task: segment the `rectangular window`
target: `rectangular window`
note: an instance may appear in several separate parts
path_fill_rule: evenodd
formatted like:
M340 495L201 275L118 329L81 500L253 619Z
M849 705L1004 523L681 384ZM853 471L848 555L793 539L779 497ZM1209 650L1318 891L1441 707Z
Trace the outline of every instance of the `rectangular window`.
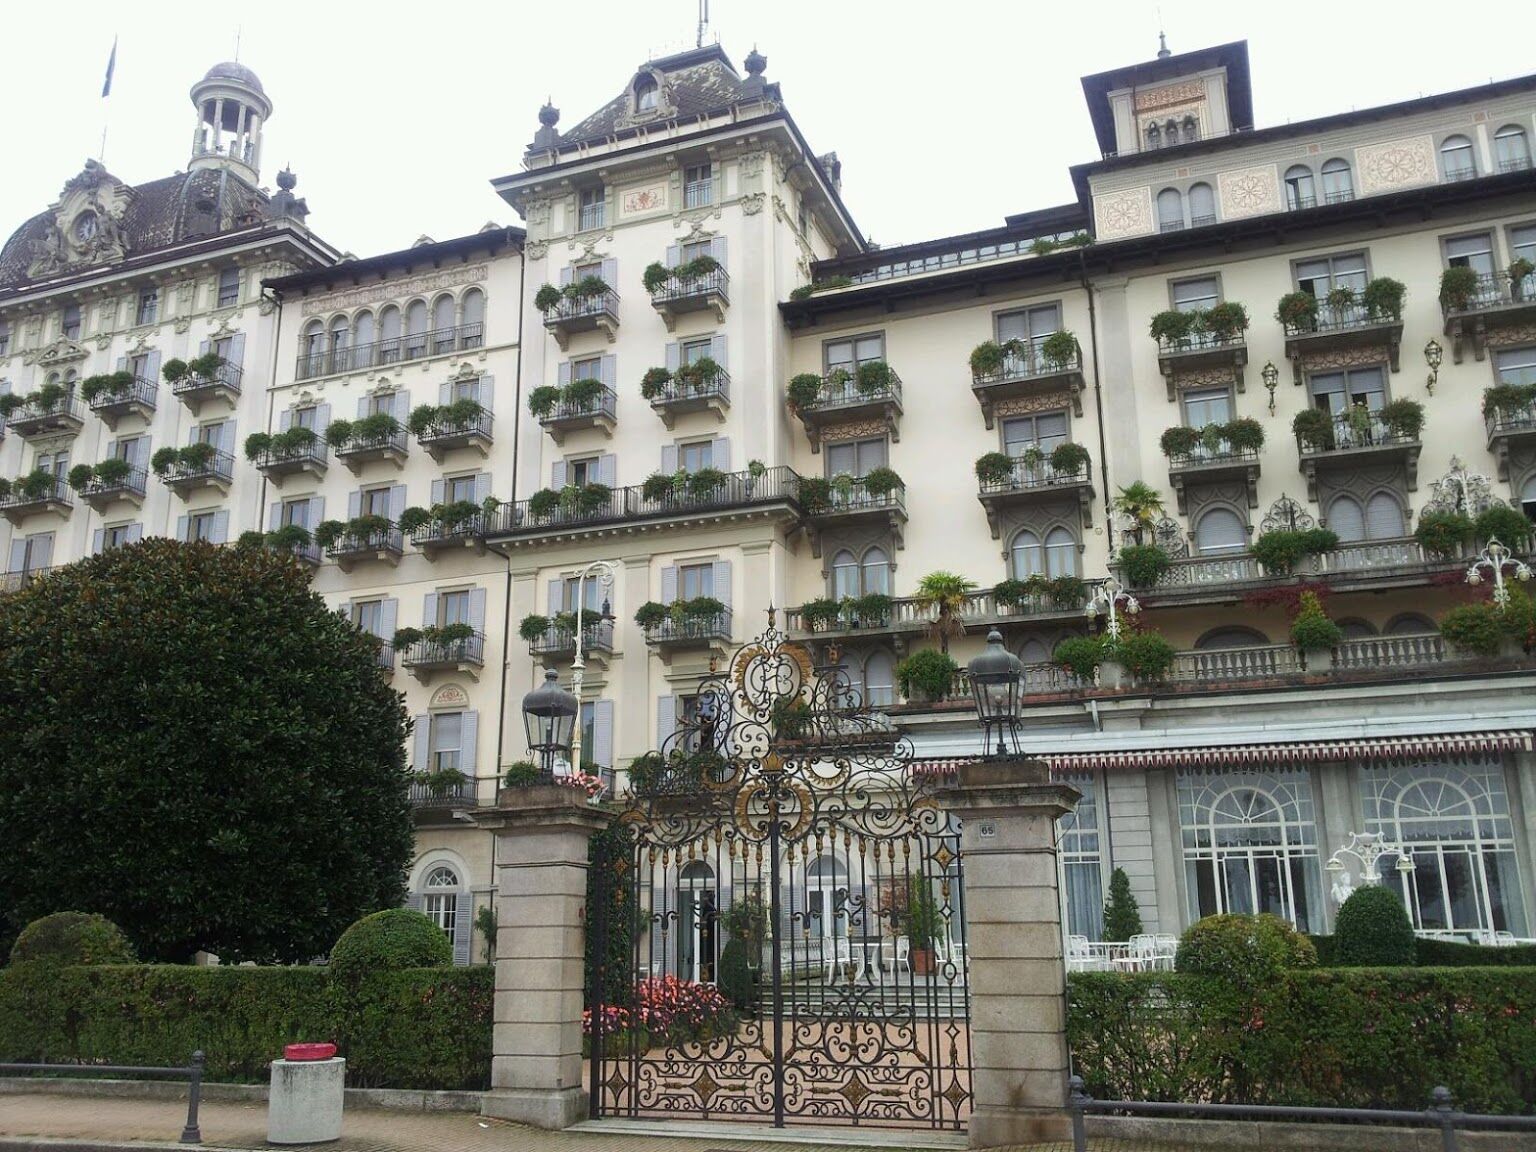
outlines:
M219 275L216 303L217 308L232 307L238 303L240 286L240 272L238 268L227 268L222 270Z
M873 438L863 440L843 442L827 446L827 476L830 478L845 474L857 478L863 477L870 471L887 463L887 441L883 438Z
M587 380L601 380L601 357L591 357L571 361L571 381Z
M883 334L871 334L850 339L827 342L824 350L826 369L828 373L840 368L854 373L859 365L869 362L883 360L885 356Z
M1444 240L1444 253L1447 267L1468 267L1481 277L1491 277L1495 271L1492 237L1489 232L1452 238Z
M149 379L149 358L148 354L131 355L127 358L126 369L138 380L148 383L155 383Z
M678 566L677 570L679 600L690 600L700 597L714 597L713 577L714 567L711 563Z
M995 319L997 342L1004 344L1017 340L1025 350L1020 354L1010 354L1004 370L1006 376L1031 374L1039 370L1040 361L1039 346L1048 337L1060 329L1061 323L1059 305L1051 304L997 315Z
M226 421L216 421L199 425L195 433L197 443L203 443L213 445L216 449L220 446L223 436L222 431L225 425Z
M599 470L599 457L588 457L567 462L567 484L576 487L584 487L589 484L598 482Z
M23 545L19 558L20 562L19 567L13 569L12 574L26 574L44 570L50 566L54 533L46 533L25 537L22 541Z
M393 409L394 393L387 393L367 397L367 414L371 416L378 415L386 415L393 416Z
M712 247L711 242L706 240L686 243L682 244L680 250L680 259L682 263L686 264L702 257L712 255Z
M1511 228L1509 236L1512 258L1523 259L1536 265L1536 224ZM4 325L0 323L0 342L3 342Z
M148 455L144 450L147 446L149 437L141 436L124 437L117 440L112 444L109 451L112 457L134 463L143 455Z
M1064 892L1068 933L1097 941L1103 938L1102 915L1105 899L1102 883L1100 838L1096 810L1095 779L1091 776L1071 776L1067 780L1083 794L1074 811L1058 820L1058 840L1061 877Z
M151 288L141 291L138 297L136 313L136 325L146 325L155 323L158 317L158 310L159 296L157 288Z
M311 530L315 527L309 523L310 515L310 503L308 497L284 501L282 505L280 522L282 526L295 526Z
M10 325L8 321L0 320L0 355L8 355L10 351L11 335Z
M578 229L584 231L603 227L605 220L605 192L602 185L583 188L580 193Z
M1067 415L1063 412L1005 419L1002 430L1004 450L1010 457L1019 458L1029 447L1035 447L1047 455L1058 445L1067 441Z
M469 474L460 476L445 478L444 487L445 502L452 503L463 501L468 502L475 502L476 474Z
M364 489L361 494L360 508L362 515L389 518L389 511L391 487L387 486Z
M1536 385L1536 346L1526 346L1514 348L1498 349L1493 352L1494 367L1501 384L1516 385Z
M352 621L359 630L375 636L382 636L384 604L382 600L369 600L371 601L354 602L352 606Z
M581 706L581 715L582 735L581 746L583 763L580 767L583 771L589 766L596 766L593 756L596 744L596 732L595 721L596 715L595 702L583 702Z
M1232 397L1226 388L1188 390L1183 395L1186 427L1198 429L1210 424L1225 424L1233 418Z
M1296 262L1295 270L1297 289L1322 301L1333 288L1349 287L1358 295L1367 282L1365 256L1360 252Z
M296 427L301 427L312 431L316 430L317 408L313 406L308 406L294 409L291 418L291 426Z
M39 470L50 472L57 477L63 477L69 469L69 453L65 451L48 453L38 453L35 466Z
M72 303L64 306L61 322L61 333L67 340L78 340L81 332L81 309L78 304Z
M207 511L190 514L188 521L188 542L207 541L212 542L215 534L215 523L216 511Z
M449 395L450 401L470 400L479 403L479 379L455 379L450 384Z
M130 542L132 525L124 524L105 527L103 531L103 550L109 550L123 546Z
M226 362L233 363L233 356L234 342L232 337L221 337L210 342L210 352L215 354Z
M582 589L584 621L587 614L600 613L603 596L600 580L590 577L581 582ZM564 577L561 602L563 611L574 612L577 604L577 595L578 577Z
M693 208L706 206L712 203L712 194L713 184L711 163L706 163L685 167L684 180L685 208Z
M712 466L712 439L699 442L682 444L678 446L679 467L684 471L693 473Z
M439 619L436 623L439 627L456 623L470 624L470 591L466 589L440 593L438 600Z
M1374 412L1385 404L1385 379L1380 366L1338 372L1314 374L1308 379L1315 406L1338 416L1347 413L1351 407L1362 404Z
M1170 286L1174 310L1185 312L1207 310L1220 302L1219 281L1215 276L1176 281Z
M438 771L456 771L460 768L462 752L463 718L462 713L440 713L432 716L430 727L430 739L431 769Z
M712 349L712 339L707 338L684 341L680 346L680 357L682 365L690 365L710 356Z

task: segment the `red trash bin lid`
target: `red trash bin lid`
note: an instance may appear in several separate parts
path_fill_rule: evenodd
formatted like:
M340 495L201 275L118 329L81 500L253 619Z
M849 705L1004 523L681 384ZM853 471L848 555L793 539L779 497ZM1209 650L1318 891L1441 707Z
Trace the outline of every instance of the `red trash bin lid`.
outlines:
M298 1043L285 1046L284 1053L284 1059L291 1061L315 1061L326 1060L334 1057L337 1051L336 1045L331 1043Z

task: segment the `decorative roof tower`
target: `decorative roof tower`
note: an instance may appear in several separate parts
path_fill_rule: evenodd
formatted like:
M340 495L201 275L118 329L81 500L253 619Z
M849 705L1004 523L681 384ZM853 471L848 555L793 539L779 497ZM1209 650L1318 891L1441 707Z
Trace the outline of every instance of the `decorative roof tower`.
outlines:
M190 91L197 115L189 171L224 168L234 171L253 185L259 184L262 125L271 114L272 106L255 72L237 62L226 62L215 65Z

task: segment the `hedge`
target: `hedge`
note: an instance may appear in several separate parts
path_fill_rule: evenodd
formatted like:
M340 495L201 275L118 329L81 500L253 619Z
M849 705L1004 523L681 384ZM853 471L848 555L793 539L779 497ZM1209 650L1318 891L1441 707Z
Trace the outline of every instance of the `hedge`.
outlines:
M1422 938L1416 941L1416 960L1419 965L1429 967L1517 967L1536 966L1536 945L1524 945L1509 947L1492 947ZM1334 935L1309 935L1310 939L1317 951L1319 967L1339 967Z
M1068 1040L1076 1072L1096 1098L1379 1108L1423 1109L1435 1085L1447 1084L1460 1108L1473 1112L1524 1113L1536 1112L1536 972L1505 969L1355 969L1292 970L1245 993L1216 978L1176 974L1074 974L1069 980Z
M494 971L491 967L403 970L366 977L354 990L329 979L325 969L314 967L209 967L139 965L60 968L11 967L0 972L0 1062L97 1062L152 1066L183 1065L195 1049L205 1051L210 1081L265 1082L268 1063L291 1042L336 1040L348 1062L348 1082L353 1085L430 1089L484 1089L489 1082Z

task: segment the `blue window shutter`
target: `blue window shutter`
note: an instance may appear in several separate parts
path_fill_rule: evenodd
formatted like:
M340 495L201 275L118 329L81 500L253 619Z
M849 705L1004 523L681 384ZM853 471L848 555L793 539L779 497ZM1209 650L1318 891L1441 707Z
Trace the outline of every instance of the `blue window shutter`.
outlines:
M440 384L439 395L439 404L446 407L451 401L451 387L449 383L445 382Z
M610 700L599 700L594 703L594 734L591 758L598 765L608 768L613 767L614 725L614 702Z
M568 265L559 270L558 282L560 287L564 287L569 285L573 282L574 266Z
M725 472L731 471L729 438L720 437L713 440L711 448L711 463L714 468Z
M599 482L611 488L616 486L616 454L609 453L599 456L598 471Z
M482 587L471 589L469 601L469 621L472 627L478 632L484 632L488 591Z
M423 603L423 617L422 621L423 627L431 627L436 626L438 618L438 594L434 592L425 595Z
M199 345L199 356L207 355L212 350L212 342L209 340L202 340Z
M558 364L557 371L557 385L563 388L567 386L571 383L572 371L572 365L570 361L563 361Z
M225 510L218 510L214 516L212 534L212 542L216 544L224 544L228 542L229 520L229 512Z
M405 484L398 484L391 487L388 501L389 511L389 518L393 521L398 521L406 506L407 488Z
M242 332L232 335L228 361L235 366L243 367L245 343L245 336Z
M616 386L616 355L605 355L600 358L600 381L607 387L613 390Z
M668 372L675 374L681 365L681 357L680 344L675 341L665 344L665 366Z
M727 338L725 333L718 333L711 337L711 358L722 367L727 367Z
M331 420L331 404L321 404L317 406L315 429L316 436L323 442L326 430Z
M280 432L286 432L292 427L293 413L292 409L285 409L279 413L279 428Z
M552 463L551 472L551 487L558 490L566 486L568 470L567 462L563 460L558 460Z
M445 490L445 481L442 479L436 479L432 481L431 492L431 502L434 506L444 502Z
M394 394L392 398L392 414L398 422L404 424L408 418L409 414L410 398L408 392L402 390Z
M158 350L149 352L146 365L146 376L148 381L152 383L159 381L162 358L162 353Z
M616 288L618 281L617 260L613 258L601 260L601 276L610 288Z
M281 526L282 505L280 501L272 503L269 507L269 515L268 530L275 531Z
M661 596L663 604L670 604L676 601L678 596L678 575L676 566L668 566L662 569L661 584Z
M415 723L413 737L413 767L418 771L423 771L427 769L430 761L430 714L418 714L415 718Z
M477 388L477 402L488 412L493 412L494 381L492 376L487 375L480 378Z
M380 621L380 628L381 636L387 643L392 641L393 635L397 627L398 609L398 600L394 598L388 598L381 602Z
M713 565L713 590L715 598L721 601L728 609L732 602L731 591L731 563L727 561L716 561Z
M183 542L189 541L189 532L190 516L183 515L177 518L176 535L176 539ZM15 560L13 554L13 560L12 571L19 570L20 565Z
M462 713L461 742L461 770L472 780L476 772L478 737L478 712L471 710Z
M658 697L657 708L657 750L664 749L676 730L677 719L675 697L670 695Z
M357 519L361 514L362 499L363 495L360 490L352 491L348 496L348 520Z
M486 471L476 474L475 481L475 499L477 503L481 503L492 494L492 475Z
M454 965L459 966L468 966L471 962L471 936L473 921L473 896L467 889L457 893L454 916L453 948L454 952ZM466 726L469 719L466 715Z
M127 371L128 360L127 356L121 356L117 358L116 367L116 371Z
M563 599L564 581L559 578L553 578L547 582L547 613L552 616L563 610Z
M7 573L18 573L24 570L26 558L26 539L13 538L11 542L7 569ZM186 536L182 531L179 535L183 540ZM187 517L183 517L179 520L184 524Z
M725 237L721 236L712 239L710 243L712 257L724 268L727 263L727 242Z
M92 555L100 554L103 548L105 533L104 529L96 529L93 534Z
M130 543L138 542L142 540L143 532L143 523L137 522L128 527L126 539Z
M308 499L309 511L309 517L308 524L311 534L324 518L324 506L325 502L323 496L313 496Z
M369 408L370 398L366 395L358 397L357 410L357 419L363 419L369 415Z
M681 245L674 244L667 247L666 252L666 259L665 263L668 268L677 268L681 263Z
M678 449L676 445L662 445L661 472L670 475L678 471Z
M52 532L33 537L33 568L40 569L49 567L51 563L55 536Z

